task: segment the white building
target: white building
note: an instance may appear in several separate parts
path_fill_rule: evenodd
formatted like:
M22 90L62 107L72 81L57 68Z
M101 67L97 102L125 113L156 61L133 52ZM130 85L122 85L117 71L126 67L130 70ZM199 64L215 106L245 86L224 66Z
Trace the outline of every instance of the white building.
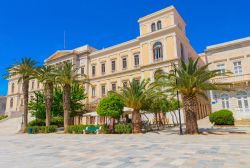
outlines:
M250 88L249 84L250 80L250 37L245 38L224 43L210 46L207 47L204 54L206 61L212 65L209 65L209 69L213 70L216 69L220 69L222 73L227 70L233 73L226 77L222 77L215 79L216 82L225 83L230 83L234 85L232 87L233 91L227 92L221 92L215 91L211 92L211 97L212 111L216 111L222 109L228 109L233 112L236 119L239 120L243 119L250 118Z

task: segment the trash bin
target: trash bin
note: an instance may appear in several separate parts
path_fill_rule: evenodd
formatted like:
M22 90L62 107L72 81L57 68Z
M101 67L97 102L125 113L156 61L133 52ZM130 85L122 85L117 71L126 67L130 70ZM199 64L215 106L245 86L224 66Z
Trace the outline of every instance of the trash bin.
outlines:
M33 129L32 128L28 128L28 134L33 134Z

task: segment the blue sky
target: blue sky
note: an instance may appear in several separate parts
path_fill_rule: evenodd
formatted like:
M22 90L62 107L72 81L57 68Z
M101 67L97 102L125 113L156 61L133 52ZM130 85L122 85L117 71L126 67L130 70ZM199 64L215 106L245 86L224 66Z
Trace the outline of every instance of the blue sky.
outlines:
M174 5L183 17L187 24L187 35L194 49L199 53L203 51L206 46L239 38L250 36L250 14L249 12L250 0L105 0L27 0L23 1L17 0L0 1L0 74L4 74L8 66L14 63L22 57L31 57L42 64L44 59L49 56L57 50L63 49L63 35L66 30L66 49L72 49L85 44L89 44L99 49L105 48L134 38L139 35L139 28L137 20L141 17L166 7L170 5ZM0 81L0 95L6 95L7 89L7 81L1 78Z

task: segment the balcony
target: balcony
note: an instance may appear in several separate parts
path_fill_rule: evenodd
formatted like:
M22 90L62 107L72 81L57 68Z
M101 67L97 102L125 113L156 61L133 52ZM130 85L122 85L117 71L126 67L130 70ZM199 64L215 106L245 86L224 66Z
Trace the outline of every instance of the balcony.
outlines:
M222 77L217 77L219 78L212 79L212 82L221 83L230 83L234 84L237 83L241 83L250 81L250 74L244 74L240 75L234 75Z
M161 57L157 59L154 59L153 62L155 63L162 62L163 60L163 58Z

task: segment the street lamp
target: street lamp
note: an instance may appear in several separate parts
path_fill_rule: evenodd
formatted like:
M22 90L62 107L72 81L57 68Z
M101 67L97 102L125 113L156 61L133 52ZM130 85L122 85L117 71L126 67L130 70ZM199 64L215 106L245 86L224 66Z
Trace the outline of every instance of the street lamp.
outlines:
M179 121L179 131L180 135L183 135L182 124L181 119L180 104L179 92L177 89L176 93L178 109ZM175 75L175 77L177 73L176 70L176 64L173 63L172 66L174 66L174 71L172 70L169 72L171 73ZM176 77L176 86L178 83L178 81Z

